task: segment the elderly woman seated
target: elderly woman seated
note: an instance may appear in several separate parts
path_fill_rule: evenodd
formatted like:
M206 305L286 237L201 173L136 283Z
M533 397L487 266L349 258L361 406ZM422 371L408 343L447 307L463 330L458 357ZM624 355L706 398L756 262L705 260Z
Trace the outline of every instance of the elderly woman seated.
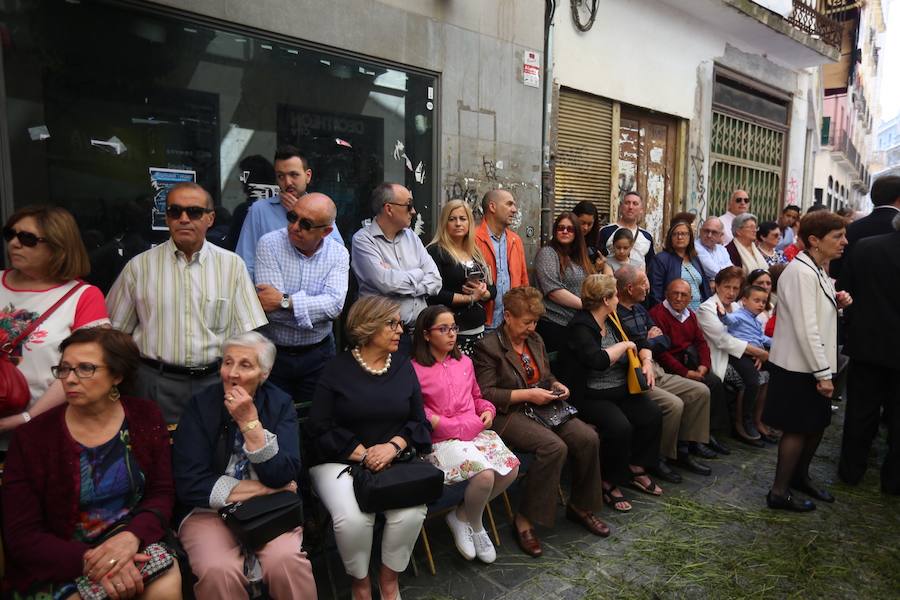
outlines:
M376 474L387 467L410 446L422 455L431 451L431 428L425 417L421 390L409 358L396 354L403 330L398 304L380 296L368 296L359 299L350 309L346 324L347 337L354 349L339 355L326 365L318 382L310 414L309 429L314 440L318 464L310 469L313 486L332 517L337 546L346 570L351 577L353 598L359 600L371 599L370 562L376 514L363 512L356 500L352 476L341 474L350 463L361 463ZM399 598L398 575L405 570L426 514L425 501L417 506L384 510L385 522L381 547L381 565L378 576L381 597L387 599Z
M537 323L544 311L541 292L531 286L511 289L503 296L504 320L499 328L478 343L474 359L477 380L484 398L496 405L497 413L492 426L511 449L535 454L534 462L529 468L522 500L515 517L516 539L521 549L531 557L542 556L541 544L534 531L534 523L552 528L556 515L556 496L562 469L569 455L573 460L571 496L565 515L598 536L608 536L610 528L594 514L600 511L602 500L599 455L600 443L596 431L577 418L572 418L551 430L525 414L528 408L568 399L569 391L550 371L549 361L543 341L535 331Z
M162 539L174 502L168 434L160 412L152 401L123 396L118 389L131 383L140 355L131 337L112 329L79 329L60 344L60 362L52 368L52 375L63 384L66 401L18 428L10 446L2 488L4 538L7 552L6 584L21 597L80 599L75 582L81 575L102 586L110 598L181 598L181 578L176 564L146 585L139 570L148 559L142 550Z
M277 600L317 597L310 563L301 549L303 529L299 527L275 537L252 555L245 556L241 547L215 510L228 504L283 490L296 492L300 466L299 434L296 413L290 396L266 380L274 362L276 349L271 342L256 332L247 332L224 341L220 384L214 384L192 398L179 423L174 442L174 474L178 500L192 509L179 527L179 535L197 579L193 589L198 600L248 598L245 564L255 565L257 559L270 595Z

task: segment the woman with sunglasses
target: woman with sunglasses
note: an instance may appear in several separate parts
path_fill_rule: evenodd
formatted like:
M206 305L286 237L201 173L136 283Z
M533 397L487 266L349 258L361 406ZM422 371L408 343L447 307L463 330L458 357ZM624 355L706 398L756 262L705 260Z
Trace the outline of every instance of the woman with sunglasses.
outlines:
M773 221L761 223L757 233L756 246L765 259L766 263L770 266L781 264L786 264L787 260L781 250L776 247L781 243L782 235L777 223Z
M562 349L566 343L566 327L576 311L582 308L580 296L581 286L586 276L595 273L594 267L589 259L582 234L578 217L572 213L562 213L554 221L553 236L549 244L540 250L535 257L535 270L538 288L544 295L544 304L547 312L539 321L537 328L548 350L552 352Z
M665 292L670 282L676 279L684 279L691 287L691 300L687 307L696 312L703 301L710 297L711 291L695 248L693 231L690 220L680 220L680 216L670 226L667 233L663 251L655 255L649 265L650 295L653 305L665 301Z
M473 352L475 343L484 336L486 317L484 303L495 296L496 288L491 281L490 272L475 242L475 225L471 209L463 200L455 199L446 203L442 209L434 238L426 249L434 261L441 275L442 285L440 292L426 299L429 305L443 305L451 309L456 323L459 328L458 342L459 350L470 357Z
M496 551L483 525L482 516L488 502L503 492L517 478L519 460L503 443L498 434L490 429L496 412L495 406L483 398L475 378L474 366L470 358L462 353L457 343L458 329L452 312L445 305L427 307L418 317L413 340L413 365L422 389L426 416L432 425L433 451L427 458L444 472L445 485L467 482L463 502L445 516L456 546L466 560L478 559L486 563L494 563Z
M575 416L551 430L527 415L531 406L548 404L556 400L566 400L569 396L569 389L557 380L551 371L546 348L535 328L544 310L540 291L532 287L518 287L503 295L504 319L499 328L487 336L477 345L474 360L477 380L483 396L495 406L497 411L493 426L507 446L513 450L534 454L514 522L517 543L526 554L533 557L542 556L542 548L535 531L535 524L550 528L555 523L557 495L562 469L568 457L572 459L571 493L565 516L597 536L606 537L610 532L609 526L597 517L602 503L600 468L600 442L596 431Z
M0 346L16 341L37 319L46 316L32 332L11 349L11 357L27 381L31 397L24 412L0 418L0 432L9 431L27 422L33 417L63 403L65 398L62 384L51 376L50 369L60 358L59 343L80 328L109 325L109 320L103 295L97 287L85 284L81 279L90 271L89 259L74 218L66 209L55 207L26 207L13 214L2 229L11 268L3 271L0 280ZM0 435L0 447L5 450L8 440Z

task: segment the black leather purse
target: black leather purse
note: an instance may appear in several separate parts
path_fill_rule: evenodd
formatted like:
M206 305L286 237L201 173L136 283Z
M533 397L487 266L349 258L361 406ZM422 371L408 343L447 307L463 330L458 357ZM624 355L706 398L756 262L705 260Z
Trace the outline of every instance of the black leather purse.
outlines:
M218 511L228 528L243 546L251 550L257 550L276 537L303 524L302 500L295 492L281 491L226 505Z
M578 411L575 407L564 400L555 400L545 405L538 405L530 403L526 403L524 410L525 415L551 430L558 427L577 415Z
M394 509L404 508L431 503L442 495L444 475L441 470L412 453L406 457L402 454L387 467L379 472L372 472L361 463L350 465L339 473L338 478L346 473L353 477L354 494L361 511L367 513L376 513Z

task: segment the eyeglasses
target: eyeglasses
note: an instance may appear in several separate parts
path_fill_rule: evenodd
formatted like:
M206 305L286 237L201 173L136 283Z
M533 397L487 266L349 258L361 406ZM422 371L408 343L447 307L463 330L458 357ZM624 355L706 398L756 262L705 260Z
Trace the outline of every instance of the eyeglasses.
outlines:
M526 379L532 379L535 375L535 371L531 363L531 360L527 353L522 352L520 356L521 361L526 374Z
M186 212L190 220L197 220L205 214L214 212L214 209L207 208L199 206L189 206L185 207L175 204L171 204L166 207L166 214L169 218L174 219L180 218L182 214Z
M67 378L73 371L78 379L92 378L97 369L109 368L102 365L95 365L91 363L79 363L75 367L65 364L51 367L51 372L54 378L62 380Z
M457 334L459 331L459 326L454 324L455 325L449 325L444 324L429 328L429 331L437 331L441 333L439 334L446 335L449 333Z
M677 231L672 233L672 237L688 237L690 236L690 232L684 231Z
M287 221L291 224L297 223L300 228L305 231L309 231L313 229L317 229L329 227L332 224L321 224L317 225L308 219L299 217L294 211L288 211L286 215Z
M750 202L750 198L748 197L739 197L734 199L735 202L743 204L749 204Z
M401 320L391 319L386 322L387 327L393 331L395 331L402 327L403 324Z
M392 205L406 208L410 212L414 209L414 205L411 197L409 203L405 203L387 202L384 204L388 204Z
M40 242L46 242L46 239L38 236L30 232L24 231L17 231L11 227L5 227L3 230L3 236L6 242L10 242L13 238L17 238L22 245L28 247L35 247Z
M576 231L574 226L562 225L560 225L556 227L556 231L560 233L575 233L575 230Z
M724 232L715 230L707 229L709 228L703 228L705 229L701 229L701 233L708 234L706 235L716 236L723 235Z

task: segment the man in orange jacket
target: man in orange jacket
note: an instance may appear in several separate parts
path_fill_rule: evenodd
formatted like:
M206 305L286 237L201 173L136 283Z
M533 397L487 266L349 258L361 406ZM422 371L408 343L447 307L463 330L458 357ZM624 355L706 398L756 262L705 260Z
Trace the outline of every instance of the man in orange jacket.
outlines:
M517 213L517 207L515 199L509 191L498 189L487 191L482 200L483 219L476 231L476 243L491 271L492 278L497 287L496 298L486 304L487 318L485 328L496 329L503 320L503 310L502 298L506 291L516 287L528 286L529 282L522 239L509 228Z

